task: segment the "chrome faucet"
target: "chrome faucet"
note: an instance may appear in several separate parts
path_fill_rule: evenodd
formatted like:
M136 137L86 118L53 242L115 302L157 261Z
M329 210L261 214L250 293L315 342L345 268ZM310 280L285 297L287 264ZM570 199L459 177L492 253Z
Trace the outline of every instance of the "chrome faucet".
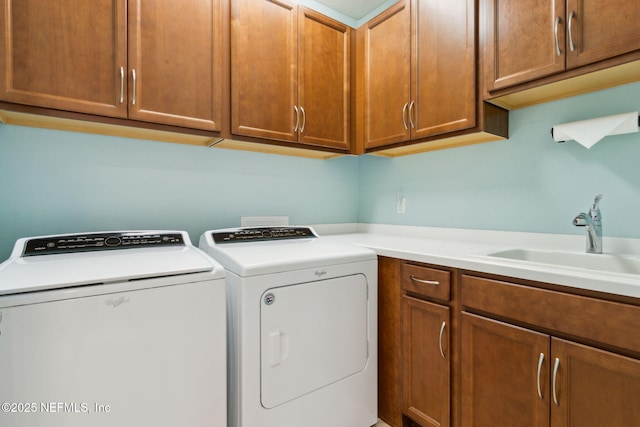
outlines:
M573 225L576 226L585 227L587 232L586 253L602 254L602 232L601 215L599 207L599 202L602 197L602 193L595 196L593 204L590 209L588 214L584 213L578 214L573 220Z

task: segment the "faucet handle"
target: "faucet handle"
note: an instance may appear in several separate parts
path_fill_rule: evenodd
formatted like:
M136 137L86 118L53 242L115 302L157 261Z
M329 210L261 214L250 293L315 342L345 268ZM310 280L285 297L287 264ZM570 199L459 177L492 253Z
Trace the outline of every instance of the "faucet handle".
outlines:
M603 195L601 194L596 194L594 200L594 205L593 203L594 208L597 208L598 206L599 201L602 199Z
M599 202L602 198L603 196L602 194L599 194L595 195L594 201L589 213L590 213L591 218L595 221L595 220L599 220L601 219L601 215L599 207Z

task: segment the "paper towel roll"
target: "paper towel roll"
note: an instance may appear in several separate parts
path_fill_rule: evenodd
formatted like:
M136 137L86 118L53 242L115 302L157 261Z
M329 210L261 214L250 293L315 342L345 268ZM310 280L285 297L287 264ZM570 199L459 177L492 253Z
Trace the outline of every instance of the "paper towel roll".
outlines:
M588 149L605 137L605 136L638 132L639 130L639 116L637 111L628 113L586 120L573 122L557 125L552 128L552 135L554 140L558 142L562 142L574 140Z

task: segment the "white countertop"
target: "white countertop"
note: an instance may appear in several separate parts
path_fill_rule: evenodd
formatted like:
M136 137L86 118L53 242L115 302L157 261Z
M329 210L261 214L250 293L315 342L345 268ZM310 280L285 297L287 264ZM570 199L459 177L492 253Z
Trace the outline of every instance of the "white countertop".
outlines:
M640 274L627 274L598 270L500 258L488 255L496 252L513 249L537 250L542 251L580 253L585 253L586 236L457 229L367 224L344 224L340 225L314 225L320 235L348 241L375 250L378 255L421 262L549 283L582 289L640 298ZM640 258L640 239L607 238L603 237L604 254L625 254Z

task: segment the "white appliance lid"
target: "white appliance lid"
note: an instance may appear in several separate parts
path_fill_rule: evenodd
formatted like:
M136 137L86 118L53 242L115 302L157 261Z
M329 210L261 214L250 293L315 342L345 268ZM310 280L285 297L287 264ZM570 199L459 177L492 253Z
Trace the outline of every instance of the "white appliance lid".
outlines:
M290 239L253 241L230 243L218 243L214 241L213 235L221 230L206 231L201 237L199 247L230 271L242 277L261 275L339 264L343 264L377 259L375 252L369 249L329 237L298 238Z
M0 265L0 295L12 294L86 285L119 282L149 278L197 273L208 273L208 279L224 278L224 269L191 244L186 232L169 232L173 235L179 235L178 241L171 244L157 244L157 236L164 232L136 232L87 233L61 236L44 236L20 239L16 242L11 257ZM117 237L121 241L111 240L111 248L81 248L80 242L94 242L106 235L105 239ZM44 251L51 250L51 252L38 255L28 255L27 246ZM60 250L61 242L73 242ZM155 243L150 240L144 240L146 236L154 236ZM107 246L106 244L100 245L89 244L89 246Z

